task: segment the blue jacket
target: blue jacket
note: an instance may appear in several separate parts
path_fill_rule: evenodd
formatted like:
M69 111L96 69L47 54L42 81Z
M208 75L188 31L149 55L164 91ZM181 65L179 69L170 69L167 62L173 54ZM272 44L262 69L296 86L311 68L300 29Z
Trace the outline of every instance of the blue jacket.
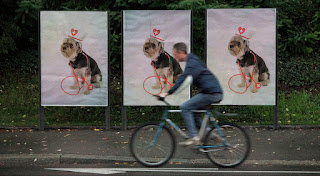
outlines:
M208 94L219 93L223 93L223 91L218 80L211 71L208 70L204 64L200 61L198 57L191 53L189 53L187 59L187 61L185 69L183 73L179 77L175 83L175 84L168 92L168 94L171 94L175 92L184 81L189 74L193 77L193 83L198 86L199 92L200 93Z

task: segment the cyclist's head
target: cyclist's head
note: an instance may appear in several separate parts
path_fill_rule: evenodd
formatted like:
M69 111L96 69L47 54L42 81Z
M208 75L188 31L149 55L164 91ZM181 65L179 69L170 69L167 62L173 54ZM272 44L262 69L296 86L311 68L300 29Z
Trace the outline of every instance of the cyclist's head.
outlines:
M185 52L183 53L188 54L187 51L187 45L184 43L181 42L179 43L174 44L173 49L174 49L179 52L180 51Z
M174 58L180 62L186 61L187 57L187 47L185 43L176 43L173 47L173 54Z

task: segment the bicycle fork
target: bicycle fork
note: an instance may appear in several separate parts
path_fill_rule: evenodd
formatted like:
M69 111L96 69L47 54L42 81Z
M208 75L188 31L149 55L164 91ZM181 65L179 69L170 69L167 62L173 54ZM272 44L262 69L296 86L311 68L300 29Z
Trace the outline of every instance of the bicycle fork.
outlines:
M163 127L164 129L165 122L163 121L159 124L159 128L158 128L154 138L151 144L151 146L154 146L157 142L160 134L161 134Z
M228 146L231 145L227 142L226 137L223 133L220 127L217 123L215 118L212 116L210 116L210 120L213 124L213 125L217 132L219 137L222 139L223 145L224 146Z
M220 137L221 138L223 143L220 145L214 145L215 148L216 147L223 147L231 145L227 142L227 141L225 136L221 130L221 129L217 123L216 124L216 120L211 113L207 111L207 112L204 117L199 133L199 135L200 139L204 139L206 135L207 126L209 119L211 123L212 122L214 129L216 129L217 133L218 133L216 137ZM199 148L212 148L213 146L203 146Z
M157 143L159 136L161 134L163 127L164 129L165 123L165 122L169 123L177 132L185 138L189 138L189 136L185 133L177 126L168 118L168 114L169 112L167 109L163 115L162 119L164 120L160 122L159 127L151 144L151 146L153 146Z

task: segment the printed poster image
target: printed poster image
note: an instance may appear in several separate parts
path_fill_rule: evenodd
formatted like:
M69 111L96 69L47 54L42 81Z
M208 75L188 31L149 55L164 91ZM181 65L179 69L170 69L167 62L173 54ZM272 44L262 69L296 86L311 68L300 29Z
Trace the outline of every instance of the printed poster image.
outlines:
M180 42L186 43L190 52L191 30L191 10L129 10L123 12L123 88L124 96L123 98L125 106L140 106L161 105L165 105L164 103L157 100L153 95L157 95L168 91L183 72L185 68L185 62L179 62L174 59L172 52L173 44ZM165 99L172 105L180 105L190 98L190 86L178 93L169 96Z
M41 50L41 106L108 106L108 12L89 12L67 11L40 11L40 28Z
M226 105L276 105L276 9L209 9L207 12L207 64L209 69L217 76L224 91L224 100L219 104Z

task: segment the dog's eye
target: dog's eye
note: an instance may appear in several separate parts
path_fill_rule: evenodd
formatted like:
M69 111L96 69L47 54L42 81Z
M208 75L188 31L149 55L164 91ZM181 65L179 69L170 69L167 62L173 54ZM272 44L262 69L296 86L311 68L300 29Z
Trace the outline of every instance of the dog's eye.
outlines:
M74 47L73 46L73 44L70 44L70 48Z
M154 48L155 48L156 45L152 43L151 45L153 49Z
M240 42L237 42L237 45L240 46Z

